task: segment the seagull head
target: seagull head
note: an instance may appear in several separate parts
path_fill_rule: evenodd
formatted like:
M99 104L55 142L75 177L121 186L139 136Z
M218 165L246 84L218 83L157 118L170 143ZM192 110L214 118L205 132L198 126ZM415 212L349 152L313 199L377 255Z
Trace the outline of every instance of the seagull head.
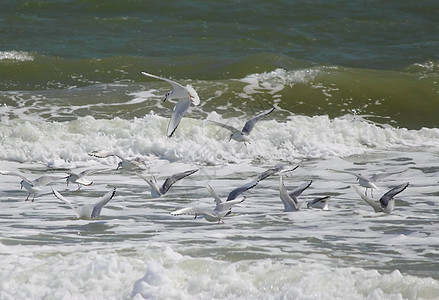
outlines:
M164 102L170 98L171 98L173 91L174 90L171 91L166 93L163 101Z
M23 189L23 184L24 180L21 180L20 183L20 189Z
M66 183L68 187L69 184L69 180L70 182L73 176L73 174L71 174L66 177L65 176L66 179Z

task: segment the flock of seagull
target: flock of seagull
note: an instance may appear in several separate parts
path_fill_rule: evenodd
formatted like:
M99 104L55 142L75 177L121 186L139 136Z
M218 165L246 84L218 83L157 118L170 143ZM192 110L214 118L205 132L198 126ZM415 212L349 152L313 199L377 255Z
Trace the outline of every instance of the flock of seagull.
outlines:
M231 207L242 202L246 199L242 194L255 186L261 181L275 174L279 174L279 195L284 207L284 211L288 212L300 210L303 203L298 201L299 196L311 185L313 181L307 181L289 192L284 185L284 176L298 168L299 166L292 167L287 164L278 164L260 174L253 180L232 190L228 195L225 201L222 201L213 188L207 183L205 185L206 189L214 199L215 207L211 209L202 208L197 206L193 207L188 207L174 211L170 215L187 215L202 216L206 221L223 223L223 218L231 213ZM100 158L106 158L114 155L120 159L116 169L134 170L138 176L148 184L151 190L151 198L165 197L172 185L186 177L196 173L199 169L194 169L172 175L165 179L162 185L158 185L156 178L152 174L150 179L137 171L149 168L143 160L137 157L133 159L127 159L115 153L104 150L91 151L88 155ZM373 208L375 212L391 213L395 206L395 196L403 191L408 187L409 183L398 185L387 192L377 201L373 199L373 189L379 189L374 182L392 174L390 173L375 175L369 179L354 172L334 170L329 170L334 172L345 173L353 175L357 178L359 185L366 189L364 194L353 185L354 190L358 193L362 200ZM167 136L171 137L179 126L180 122L192 103L197 106L200 102L200 98L194 88L190 85L184 86L172 80L144 72L141 73L146 76L165 81L172 85L172 90L166 93L163 101L173 98L179 99L173 110L167 131ZM32 202L34 201L36 194L42 192L43 188L51 183L62 179L66 179L67 187L69 183L78 185L78 191L84 186L89 186L94 182L86 177L109 169L90 169L77 173L71 173L67 176L45 175L31 181L19 173L8 171L0 171L0 175L17 176L21 178L20 186L28 191L27 202L32 195ZM52 187L52 192L56 198L65 203L73 209L77 218L98 218L103 207L112 199L116 192L116 187L111 190L93 204L87 204L80 206L73 204ZM274 107L247 121L241 130L223 123L208 121L216 125L231 131L230 138L238 142L250 143L250 135L256 123L274 111ZM307 203L307 208L318 208L324 210L329 210L330 195L316 198ZM370 189L371 199L366 193Z

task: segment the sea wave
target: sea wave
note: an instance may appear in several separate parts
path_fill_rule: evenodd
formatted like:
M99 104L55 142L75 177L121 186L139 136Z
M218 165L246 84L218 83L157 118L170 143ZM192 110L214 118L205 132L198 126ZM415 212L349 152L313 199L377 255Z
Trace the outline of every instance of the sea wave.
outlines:
M16 119L1 124L1 134L0 159L23 162L36 162L54 166L89 165L96 161L87 154L92 151L102 149L112 151L127 157L139 156L150 159L155 158L173 161L184 161L202 164L214 164L236 163L242 161L257 161L261 159L274 162L326 157L330 156L343 157L366 153L371 149L394 149L398 147L439 147L439 129L408 130L403 128L383 127L358 119L335 118L331 119L326 116L294 116L284 122L273 120L266 120L259 122L251 135L251 144L245 145L229 140L229 132L205 120L185 118L172 140L165 135L168 119L154 114L150 114L144 117L128 120L118 118L110 119L96 119L90 116L67 122L55 122L27 121ZM224 119L214 111L207 116L209 120L221 121L237 127L242 126L242 121L237 118ZM107 159L107 164L114 164L113 159Z
M22 62L23 61L31 61L34 59L33 55L27 52L21 51L0 51L0 61L18 61Z

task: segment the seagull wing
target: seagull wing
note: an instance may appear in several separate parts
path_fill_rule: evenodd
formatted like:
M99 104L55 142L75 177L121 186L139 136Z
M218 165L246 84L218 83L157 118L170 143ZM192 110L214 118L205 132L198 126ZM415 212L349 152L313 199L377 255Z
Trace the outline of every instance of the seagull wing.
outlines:
M61 177L62 176L57 176L45 175L38 178L33 181L34 186L41 186L39 187L45 186L50 183L58 180L67 178L67 176Z
M113 188L113 190L104 195L98 202L96 202L94 206L91 214L91 218L94 218L99 216L103 207L104 206L112 199L116 191L116 188Z
M19 177L24 180L30 182L29 180L22 175L18 173L10 171L0 171L0 174L3 175L15 176Z
M115 156L119 158L124 161L125 161L125 159L117 154L104 150L96 150L89 153L88 154L88 155L100 158L106 158L111 156Z
M78 174L79 178L80 177L91 175L99 172L107 171L109 169L87 169L83 171Z
M301 194L304 190L305 190L312 184L312 180L309 181L304 183L297 187L291 192L289 194L290 197L294 199L296 199L295 200L297 204L297 199Z
M282 176L279 176L279 184L280 198L282 201L284 205L284 211L294 211L298 210L297 200L290 197L290 196L287 191L283 182L283 180Z
M249 182L234 189L230 192L226 200L226 202L236 199L239 195L248 190L254 187L258 184L259 180L256 180Z
M245 197L239 197L239 198L222 203L217 204L214 210L214 212L218 214L219 215L222 213L226 212L226 213L230 211L232 206L233 206L242 202L245 200Z
M284 169L289 165L287 164L277 164L272 168L270 168L258 175L257 180L261 181L262 180L266 179L268 177L273 175L278 172L284 172L282 173L293 171L299 167L299 165L296 166L296 167L289 169Z
M196 91L191 85L187 85L186 88L189 94L190 98L190 99L195 106L199 105L200 103L200 99Z
M325 208L326 206L326 205L330 199L330 196L324 196L326 197L321 197L315 198L307 204L307 208L314 207L320 207Z
M222 203L222 201L217 194L213 189L207 182L205 185L206 188L215 200L216 205L218 205Z
M189 92L186 87L185 87L178 83L170 79L162 77L145 72L141 72L143 75L157 79L165 81L170 84L172 85L173 92L174 97L178 98L182 98L179 96L183 95L187 95L189 98Z
M55 197L69 205L75 212L76 217L79 218L81 217L80 213L76 207L72 205L72 203L64 197L58 192L54 189L52 187L52 191L55 196Z
M191 101L190 101L189 97L185 97L187 98L181 98L174 107L170 122L169 121L167 132L168 137L172 137L173 134L177 128L181 120L188 109L189 109Z
M210 122L216 125L224 128L228 130L232 131L232 133L238 133L242 132L240 131L234 127L229 125L214 121L209 120L209 122Z
M191 170L175 174L167 178L160 189L160 193L164 195L165 194L166 194L169 189L173 184L187 176L188 176L198 171L200 169L194 169L192 170Z
M349 171L339 170L331 169L327 169L333 172L342 173L349 174L354 176L358 178L362 178L361 177L366 180L369 180L365 178L361 175L357 173Z
M386 207L388 206L389 201L393 199L393 197L405 190L408 186L409 184L408 182L403 184L402 184L395 187L390 190L386 193L380 198L380 202L381 206Z
M197 207L185 207L187 208L180 209L170 213L174 216L179 215L209 215L213 217L215 217L215 216L211 211Z
M371 206L374 210L374 211L378 213L379 212L383 212L383 210L381 206L378 202L371 199L362 193L356 188L358 187L352 186L358 194L363 200L365 202Z
M274 107L269 110L262 113L254 117L246 122L242 130L242 133L248 135L250 134L254 127L257 122L272 112L275 108Z
M375 174L372 176L370 178L371 181L375 182L380 180L391 175L399 174L403 172L401 170L400 172L386 173Z
M84 177L81 177L77 179L76 182L78 184L84 185L85 186L89 186L93 184L93 181L90 180Z

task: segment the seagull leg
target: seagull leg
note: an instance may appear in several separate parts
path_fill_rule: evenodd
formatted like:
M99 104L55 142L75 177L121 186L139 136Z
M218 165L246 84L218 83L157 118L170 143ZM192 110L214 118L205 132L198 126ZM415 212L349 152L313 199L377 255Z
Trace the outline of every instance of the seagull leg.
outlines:
M31 195L30 192L25 200L26 201L30 200L29 199L30 194Z
M33 194L33 197L31 202L34 202L35 196L37 194Z

